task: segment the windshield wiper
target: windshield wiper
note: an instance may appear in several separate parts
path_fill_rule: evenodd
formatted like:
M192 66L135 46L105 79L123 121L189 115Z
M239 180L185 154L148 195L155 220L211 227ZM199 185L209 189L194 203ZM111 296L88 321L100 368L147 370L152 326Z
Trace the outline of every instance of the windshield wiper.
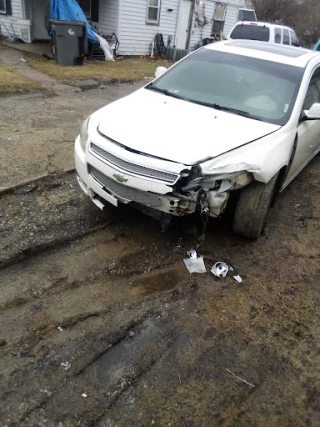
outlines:
M178 94L167 89L163 89L156 86L155 87L152 83L145 88L150 89L161 93L167 96L168 96L183 100L188 100L188 101L190 100Z
M253 115L251 114L247 111L227 107L219 106L221 110L225 111L238 115L252 119L260 121L262 121L262 119L258 116Z
M200 105L216 109L217 110L229 112L238 115L252 119L260 121L263 121L260 117L252 115L248 112L246 111L233 108L220 105L221 104L214 103L210 103L202 101L194 100L190 98L184 97L167 89L159 88L152 83L145 87L151 90L153 90L162 93L167 96L170 96L179 99L183 100Z
M230 112L231 113L245 117L261 121L262 119L258 116L253 115L246 111L233 108L220 105L221 104L214 103L210 103L199 101L193 100L189 100L192 102L201 105L213 108L222 111Z

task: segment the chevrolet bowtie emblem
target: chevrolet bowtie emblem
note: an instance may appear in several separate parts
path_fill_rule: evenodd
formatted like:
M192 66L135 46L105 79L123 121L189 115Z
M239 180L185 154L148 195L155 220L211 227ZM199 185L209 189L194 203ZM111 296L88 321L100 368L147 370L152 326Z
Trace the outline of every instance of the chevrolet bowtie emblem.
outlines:
M129 180L122 175L118 174L113 174L113 176L118 182L123 183L127 182Z

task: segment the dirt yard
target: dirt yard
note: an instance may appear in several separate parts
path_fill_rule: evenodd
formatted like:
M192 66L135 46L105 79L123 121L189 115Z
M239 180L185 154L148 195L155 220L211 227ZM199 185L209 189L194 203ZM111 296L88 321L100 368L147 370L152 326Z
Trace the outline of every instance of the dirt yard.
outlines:
M147 426L240 426L320 426L320 156L316 158L280 197L270 213L264 234L255 243L232 235L230 217L209 221L206 239L197 249L202 254L213 257L227 257L238 267L245 282L239 284L231 278L221 281L210 274L190 275L183 264L187 249L197 246L197 241L179 221L165 233L161 233L159 223L129 207L118 209L108 206L103 213L83 195L78 187L73 170L73 142L83 118L102 105L130 92L138 86L120 85L85 92L59 91L58 95L25 95L2 98L0 122L1 192L0 199L0 426L94 427Z

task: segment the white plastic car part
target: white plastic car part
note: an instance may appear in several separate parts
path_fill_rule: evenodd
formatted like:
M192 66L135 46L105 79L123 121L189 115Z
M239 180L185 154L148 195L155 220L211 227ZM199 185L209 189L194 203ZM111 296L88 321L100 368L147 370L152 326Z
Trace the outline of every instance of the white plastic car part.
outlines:
M229 271L229 266L224 262L216 262L213 266L211 270L211 273L217 277L226 277Z

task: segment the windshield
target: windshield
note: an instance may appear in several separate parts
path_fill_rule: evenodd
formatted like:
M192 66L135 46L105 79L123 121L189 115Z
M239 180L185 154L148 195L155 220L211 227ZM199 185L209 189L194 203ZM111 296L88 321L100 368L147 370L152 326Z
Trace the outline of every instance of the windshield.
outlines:
M183 60L153 83L147 86L147 89L158 91L170 96L218 109L275 124L284 125L289 119L298 92L304 69L274 62L202 48Z
M235 39L248 39L262 41L269 41L270 33L270 31L268 27L261 26L252 24L241 24L236 26L230 35L230 38Z

